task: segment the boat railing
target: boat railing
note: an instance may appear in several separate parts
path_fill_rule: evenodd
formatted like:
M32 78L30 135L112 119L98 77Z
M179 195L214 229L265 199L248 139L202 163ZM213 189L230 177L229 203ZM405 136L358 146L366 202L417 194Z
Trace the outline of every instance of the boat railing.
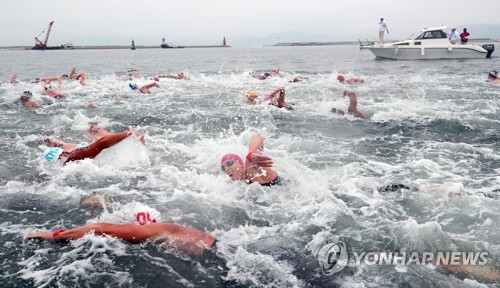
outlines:
M375 45L375 42L373 42L366 38L366 43L365 41L358 38L359 44L360 42L360 47L372 46Z

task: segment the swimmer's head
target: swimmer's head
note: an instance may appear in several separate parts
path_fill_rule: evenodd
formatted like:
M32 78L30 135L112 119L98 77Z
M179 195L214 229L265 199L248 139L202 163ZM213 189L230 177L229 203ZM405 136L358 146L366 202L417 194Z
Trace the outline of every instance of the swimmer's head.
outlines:
M233 181L238 180L242 180L244 177L245 173L244 164L242 160L238 155L234 154L225 154L221 159L221 170L233 180Z
M97 134L101 128L96 124L91 124L89 129L88 132L89 134L94 135L92 134Z
M61 78L66 79L70 78L69 77L67 74L63 74L61 77Z
M344 76L341 74L340 73L337 77L337 80L341 82L344 82L345 80Z
M254 91L251 90L246 93L246 96L249 100L253 100L257 98L257 96Z
M44 158L48 163L52 163L58 160L60 156L63 152L63 149L58 147L54 147L47 149L44 153Z
M265 76L268 77L271 75L268 73L264 73Z
M143 209L140 211L134 211L134 219L135 223L141 225L157 223L161 222L161 214L156 209L147 207L150 209Z
M135 90L139 87L134 83L129 83L129 87L133 90Z
M497 79L498 77L498 72L494 70L492 71L490 71L488 75L489 78L492 78Z
M20 96L20 100L23 102L27 102L32 97L32 93L29 91L24 91L22 95Z
M337 114L344 115L345 113L341 110L336 108L332 108L331 112Z

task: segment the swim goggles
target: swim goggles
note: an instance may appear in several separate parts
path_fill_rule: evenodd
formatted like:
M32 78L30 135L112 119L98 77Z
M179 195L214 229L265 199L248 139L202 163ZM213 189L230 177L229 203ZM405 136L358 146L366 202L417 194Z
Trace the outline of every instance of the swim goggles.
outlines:
M233 160L228 160L230 161L226 161L222 166L221 164L221 171L224 172L225 172L226 168L226 167L230 167L236 162Z

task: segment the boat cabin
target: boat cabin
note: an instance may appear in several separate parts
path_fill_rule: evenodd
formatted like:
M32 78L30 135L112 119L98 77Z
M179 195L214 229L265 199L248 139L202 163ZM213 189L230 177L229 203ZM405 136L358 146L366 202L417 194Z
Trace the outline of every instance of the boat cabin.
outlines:
M400 42L392 43L392 45L422 45L422 42L425 42L425 45L433 44L435 45L444 44L448 45L450 43L446 33L443 30L447 28L446 26L438 26L440 27L426 28L422 29L421 31L412 35L406 40Z

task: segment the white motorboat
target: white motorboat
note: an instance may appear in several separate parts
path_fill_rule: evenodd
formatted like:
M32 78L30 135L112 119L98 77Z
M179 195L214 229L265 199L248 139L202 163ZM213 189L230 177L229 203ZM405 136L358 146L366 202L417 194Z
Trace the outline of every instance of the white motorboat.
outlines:
M425 28L409 37L409 38L403 41L386 44L369 43L365 45L360 41L360 50L368 49L378 58L401 60L441 59L467 59L490 58L494 50L494 44L488 44L480 46L475 44L452 44L449 40L445 32L446 26L438 26L440 27Z

